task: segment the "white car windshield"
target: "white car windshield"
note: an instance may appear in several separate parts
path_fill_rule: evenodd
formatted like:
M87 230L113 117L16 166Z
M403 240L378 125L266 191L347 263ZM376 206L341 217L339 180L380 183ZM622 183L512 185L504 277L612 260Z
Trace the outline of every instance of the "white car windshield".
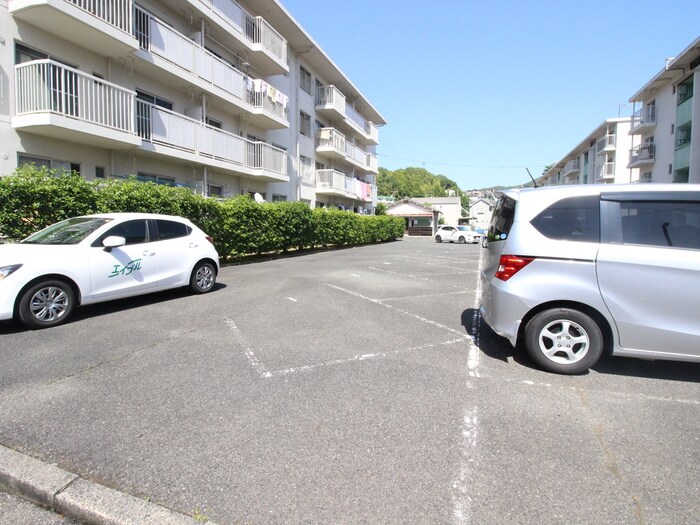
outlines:
M59 245L67 245L76 244L80 242L96 230L111 220L108 218L86 217L78 217L76 218L68 219L50 226L32 235L21 241L21 243L26 244Z

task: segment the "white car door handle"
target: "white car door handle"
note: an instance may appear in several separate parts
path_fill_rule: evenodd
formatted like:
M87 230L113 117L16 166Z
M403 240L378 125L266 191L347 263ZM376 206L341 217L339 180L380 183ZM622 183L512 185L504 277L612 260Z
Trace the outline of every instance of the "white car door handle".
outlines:
M189 248L196 248L198 247L198 243L196 243L192 242L188 244Z
M146 250L141 254L144 256L153 256L155 255L155 251L147 250Z

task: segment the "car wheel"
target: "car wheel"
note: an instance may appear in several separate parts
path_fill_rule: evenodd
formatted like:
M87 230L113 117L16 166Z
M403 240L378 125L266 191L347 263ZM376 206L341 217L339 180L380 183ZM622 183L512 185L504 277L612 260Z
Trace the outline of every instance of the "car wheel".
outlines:
M75 294L70 285L60 280L47 280L36 284L25 291L20 300L18 310L19 321L29 328L34 329L50 327L60 324L69 318L75 307Z
M435 240L437 243L441 243L442 241L442 239L440 235L436 235Z
M602 354L603 344L603 337L599 325L589 316L577 310L566 308L557 308L541 312L533 317L527 324L525 328L525 343L527 352L534 361L544 369L551 372L563 374L576 374L584 372L596 363Z
M460 236L458 240L459 243L461 244L465 244L466 242L466 240L464 236Z
M216 280L216 268L211 262L202 261L196 265L192 272L190 280L190 288L193 293L201 294L206 293L212 290Z

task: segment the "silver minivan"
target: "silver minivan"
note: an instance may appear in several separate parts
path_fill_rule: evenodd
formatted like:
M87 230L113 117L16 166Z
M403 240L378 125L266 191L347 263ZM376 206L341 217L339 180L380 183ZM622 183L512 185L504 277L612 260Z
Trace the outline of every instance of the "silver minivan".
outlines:
M514 346L520 341L535 362L548 371L567 374L582 373L595 364L604 351L620 356L700 362L700 185L692 184L567 185L501 191L489 228L481 277L482 283L481 313L485 322Z

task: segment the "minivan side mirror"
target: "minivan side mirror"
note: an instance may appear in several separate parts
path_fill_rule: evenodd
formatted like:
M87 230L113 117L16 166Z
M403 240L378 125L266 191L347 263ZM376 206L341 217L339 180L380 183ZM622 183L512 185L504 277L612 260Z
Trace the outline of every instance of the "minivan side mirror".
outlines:
M107 236L101 243L108 252L115 248L126 245L126 239L121 236Z

